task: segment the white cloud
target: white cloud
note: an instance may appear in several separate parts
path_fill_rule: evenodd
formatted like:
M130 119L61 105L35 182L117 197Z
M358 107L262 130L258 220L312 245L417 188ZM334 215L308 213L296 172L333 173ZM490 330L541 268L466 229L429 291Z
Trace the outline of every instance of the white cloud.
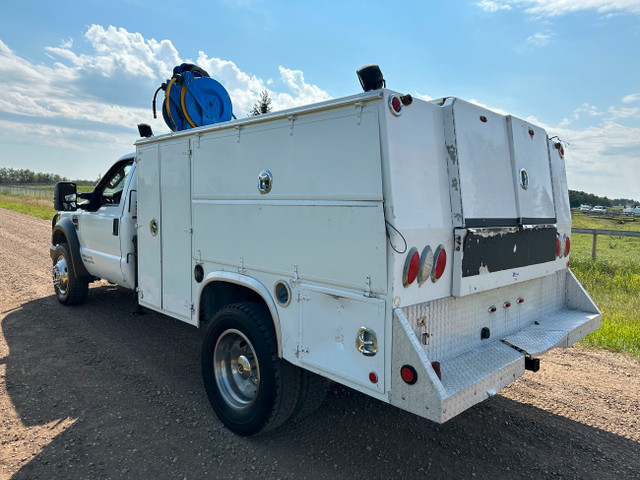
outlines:
M551 126L539 121L534 122L546 129L549 136L557 136L567 143L566 154L566 165L569 189L581 190L611 198L640 198L638 187L638 152L640 152L640 127L624 125L617 121L625 115L630 116L631 112L625 111L621 113L619 108L611 107L604 113L591 104L585 103L574 112L587 114L585 121L591 119L599 122L584 128L570 128L570 118L565 118L556 126Z
M158 129L164 129L162 121L153 122L149 105L155 87L171 76L172 67L183 62L170 40L145 39L140 33L131 33L122 28L91 25L84 35L93 49L90 53L79 54L74 51L72 40L65 41L60 47L45 47L52 61L48 64L34 64L19 56L0 40L0 79L5 93L0 99L0 113L47 119L53 123L58 119L99 123L119 128L133 127L142 121L153 124ZM306 82L302 71L279 67L280 80L284 87L284 91L277 91L274 85L256 76L245 73L232 61L211 57L201 50L196 62L224 85L231 96L236 116L245 116L267 85L275 110L330 99L329 94L317 86Z
M415 94L414 92L414 96L420 99L426 101L430 101L434 98L427 94L421 94L416 92Z
M64 40L56 47L44 48L48 61L35 63L21 57L0 39L0 84L4 88L0 100L0 142L4 148L0 161L5 163L13 158L20 158L16 167L40 169L69 176L81 175L87 178L95 178L119 152L128 151L137 137L135 125L142 122L149 123L157 133L169 131L160 114L158 119L153 120L150 105L154 90L171 75L173 66L192 60L182 58L170 40L145 39L141 34L110 26L90 25L84 36L91 50L80 53L72 39ZM278 77L266 80L243 71L232 61L210 56L201 51L196 62L229 91L237 118L245 116L265 88L269 92L274 110L327 100L331 96L319 86L307 82L302 71L278 66ZM90 162L74 160L76 171L68 165L64 172L58 164L51 168L45 159L74 157L73 152L83 151L82 159L93 149ZM161 91L157 99L164 98Z
M640 93L633 93L635 94L626 95L626 96L622 98L622 102L625 103L630 103L640 101Z
M329 94L317 86L309 84L305 82L303 72L299 70L294 70L288 69L279 65L279 70L281 79L289 88L294 94L284 93L279 93L275 94L273 99L274 103L274 109L280 109L289 108L306 104L315 103L327 100L331 98Z
M595 106L587 103L583 103L581 107L575 109L573 115L575 119L579 119L583 113L591 117L600 116L605 114L602 112Z
M92 71L106 77L126 76L155 78L159 76L169 76L174 65L181 63L178 53L169 40L163 40L159 42L154 39L146 40L140 33L131 33L124 29L111 26L105 28L95 24L90 26L84 36L93 48L96 53L78 55L71 50L73 42L67 42L60 47L46 47L47 51L54 55L69 61L75 67L80 68L84 71Z
M484 11L492 13L501 10L511 10L512 7L508 4L505 3L486 0L483 0L476 3L476 5L480 7Z
M611 115L612 119L627 119L625 118L634 119L640 119L640 107L626 108L617 108L612 106L608 108L608 113Z
M567 173L569 188L581 190L601 195L606 195L610 198L636 198L640 197L637 184L638 176L637 152L640 151L640 128L624 126L611 120L599 125L580 130L573 130L560 127L556 128L547 127L549 135L557 135L569 144L566 149Z
M554 17L584 11L594 11L600 14L608 15L612 14L627 13L636 15L640 15L640 0L499 0L495 1L482 1L475 4L485 11L493 12L510 7L523 9L527 13L534 16L545 17Z
M279 65L280 80L290 92L279 92L274 89L274 82L270 78L266 81L254 75L250 75L242 71L234 62L214 57L209 57L201 50L196 63L206 70L213 77L221 81L229 93L232 99L236 116L243 116L249 112L263 90L267 90L272 101L272 106L275 111L302 105L314 103L330 99L330 95L319 87L306 82L302 71L288 69Z
M549 44L553 34L548 34L537 32L526 39L527 43L539 47L545 46Z

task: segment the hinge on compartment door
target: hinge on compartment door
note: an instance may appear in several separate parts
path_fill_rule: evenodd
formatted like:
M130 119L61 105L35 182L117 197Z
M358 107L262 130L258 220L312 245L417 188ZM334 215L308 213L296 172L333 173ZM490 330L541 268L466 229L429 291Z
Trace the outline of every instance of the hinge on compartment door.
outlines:
M377 298L377 295L371 291L371 280L370 276L366 276L366 289L364 293L364 297L369 298Z
M305 301L310 301L311 299L311 297L299 291L297 294L297 300L298 302Z
M362 116L364 105L365 105L364 102L357 102L353 105L358 109L357 120L357 125L360 125L361 123Z
M295 116L290 114L291 115L287 115L287 119L290 123L290 136L292 136L294 132L294 123L296 119L296 117Z
M307 347L302 346L301 344L297 344L296 346L295 353L296 357L298 357L299 358L301 353L309 353L309 348Z

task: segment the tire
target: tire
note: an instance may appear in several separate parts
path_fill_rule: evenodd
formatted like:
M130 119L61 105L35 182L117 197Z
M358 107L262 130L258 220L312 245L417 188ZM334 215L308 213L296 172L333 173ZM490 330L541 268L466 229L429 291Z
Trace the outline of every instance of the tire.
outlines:
M300 420L308 416L317 410L322 403L326 395L328 383L326 379L312 372L300 369L300 387L296 404L290 419L292 421Z
M68 306L81 304L85 302L88 292L88 280L76 277L73 267L69 247L67 243L62 243L56 246L52 269L52 277L55 293L59 302L64 305Z
M224 425L238 435L247 436L266 432L278 427L290 417L296 405L300 376L297 368L278 357L276 336L269 311L261 304L248 302L231 305L219 311L212 319L205 335L201 355L203 380L208 397L215 412Z

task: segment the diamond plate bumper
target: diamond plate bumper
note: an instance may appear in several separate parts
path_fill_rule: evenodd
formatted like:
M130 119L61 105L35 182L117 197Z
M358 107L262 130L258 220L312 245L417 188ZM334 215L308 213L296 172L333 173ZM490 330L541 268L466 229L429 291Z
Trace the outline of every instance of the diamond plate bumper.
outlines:
M568 347L599 327L601 318L600 312L569 270L564 270L553 276L522 283L516 287L503 287L500 292L484 292L467 299L443 299L441 305L428 305L394 310L393 322L392 373L390 403L436 422L442 423L492 395L524 374L525 356L538 356L555 347ZM493 301L497 294L504 296L523 295L532 300L526 310L509 312L502 318L487 316L484 304ZM418 373L418 382L410 386L401 380L400 370L403 365L412 365ZM420 343L420 324L426 330L432 329L435 345L424 345ZM490 321L493 333L488 341L480 338L480 326ZM440 379L432 366L432 360L440 363ZM416 313L422 316L415 318Z

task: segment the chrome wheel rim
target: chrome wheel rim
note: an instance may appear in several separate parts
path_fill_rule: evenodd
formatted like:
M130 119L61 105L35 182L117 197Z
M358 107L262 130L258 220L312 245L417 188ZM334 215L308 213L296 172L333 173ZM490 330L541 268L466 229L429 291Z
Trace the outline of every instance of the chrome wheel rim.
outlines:
M53 284L62 295L66 294L68 287L68 281L69 277L67 264L64 256L59 256L56 262L52 268L52 274Z
M234 329L229 329L222 333L217 342L214 350L213 363L216 381L219 391L223 399L229 406L238 411L242 411L251 407L255 402L258 394L260 379L259 363L253 346L242 332Z

